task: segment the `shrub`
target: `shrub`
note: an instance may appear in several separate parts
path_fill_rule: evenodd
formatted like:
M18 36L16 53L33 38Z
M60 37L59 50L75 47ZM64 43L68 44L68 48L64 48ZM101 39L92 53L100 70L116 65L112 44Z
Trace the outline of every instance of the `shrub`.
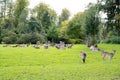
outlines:
M9 31L10 32L7 32L5 36L2 37L2 42L4 42L8 44L16 43L17 38L17 34L13 32Z
M20 34L22 35L18 35L21 36L17 39L17 43L21 44L24 43L30 43L31 35L29 34Z
M35 44L37 41L44 42L44 36L40 34L36 33L32 33L30 34L23 34L18 36L21 36L17 39L17 43L31 43Z
M69 39L69 43L80 44L82 43L82 40L80 39Z
M116 44L120 44L120 37L116 36L112 36L102 41L102 43L109 43Z
M41 35L43 34L35 33L31 33L31 37L30 42L34 44L38 41L43 42L45 42L45 36Z

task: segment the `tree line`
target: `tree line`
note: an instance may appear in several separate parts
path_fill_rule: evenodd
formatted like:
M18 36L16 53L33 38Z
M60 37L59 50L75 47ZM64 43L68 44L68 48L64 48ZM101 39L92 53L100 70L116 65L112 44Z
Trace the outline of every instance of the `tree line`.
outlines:
M60 15L58 15L54 9L50 8L50 6L49 5L44 3L40 3L35 7L33 9L29 9L28 7L29 3L29 0L17 0L14 2L11 0L1 0L0 3L0 42L2 43L6 43L10 44L15 43L35 43L38 41L45 43L49 41L54 42L56 43L60 41L64 41L66 43L84 43L88 45L91 45L99 43L120 43L120 1L118 0L97 0L99 1L95 4L90 3L84 12L79 12L75 14L71 19L70 16L70 11L66 8L62 9L62 11ZM101 22L101 17L100 13L102 12L108 16L102 20L104 20L105 21Z

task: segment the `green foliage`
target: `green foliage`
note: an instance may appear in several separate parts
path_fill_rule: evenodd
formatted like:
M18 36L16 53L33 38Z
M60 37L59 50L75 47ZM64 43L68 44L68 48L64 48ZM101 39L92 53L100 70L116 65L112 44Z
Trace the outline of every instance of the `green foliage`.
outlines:
M108 19L107 23L107 27L110 29L112 29L113 25L112 19L113 21L115 14L115 6L113 2L113 0L102 0L104 1L100 1L106 4L103 4L105 5L101 4L102 6L102 10L106 13L107 13L107 21Z
M93 52L89 50L89 48L84 45L74 45L72 49L65 48L67 49L64 50L59 50L53 47L48 48L50 49L45 50L41 45L39 50L38 48L37 50L32 47L32 45L29 47L23 48L1 47L4 45L0 45L0 80L119 80L120 78L120 67L119 69L120 61L120 45L110 44L99 44L98 47L106 51L110 52L114 49L118 51L117 52L113 58L111 63L110 63L108 58L105 58L105 60L103 63L102 60L101 52ZM84 51L83 50L87 53L86 63L84 65L82 62L80 55L80 51Z
M31 43L36 44L37 41L44 42L45 42L45 40L44 36L38 33L31 33L29 34L23 34L19 35L18 39L17 37L17 42L15 43Z
M39 22L42 28L42 32L47 33L47 31L49 28L51 26L56 23L56 16L57 16L55 11L53 9L49 8L49 6L48 5L44 3L41 3L37 6L36 6L34 10L36 12L33 14L37 14L37 19Z
M3 29L2 32L2 36L1 34L2 40L2 42L9 43L9 44L14 43L36 43L38 41L45 42L45 37L41 34L34 32L36 33L27 33L21 34L17 34L13 31L10 31L6 29Z
M82 18L83 14L84 13L79 13L75 15L71 20L72 21L69 21L67 29L67 33L70 38L73 38L82 39L83 35L82 21L83 17Z
M18 20L19 24L21 22L25 22L28 16L28 9L26 8L24 8L19 16Z
M37 33L32 33L30 34L31 36L30 42L36 44L37 41L43 42L47 41L45 40L45 36L41 34Z
M64 20L61 24L61 27L59 28L60 30L59 37L62 38L66 38L67 40L68 36L67 33L67 29L69 21L67 20L65 22Z
M42 29L41 27L42 27L39 23L37 19L34 17L30 17L29 24L28 22L29 28L29 33L33 32L31 33L36 32L40 33Z
M98 31L99 26L98 28L99 24L99 19L96 12L97 11L96 7L98 6L93 5L91 6L90 7L87 11L86 9L85 20L85 25L86 23L85 27L86 31L85 30L86 34L86 35L90 35L91 36L92 35L96 35Z
M70 39L69 38L68 43L75 44L82 44L83 43L82 39Z
M47 37L52 39L52 42L55 42L54 39L58 38L59 33L58 29L56 25L54 25L50 27L49 28L47 32Z
M34 14L38 13L37 14L37 16L38 20L42 20L42 17L46 14L44 13L48 12L49 6L47 4L43 3L39 3L33 10L34 10Z
M106 31L107 27L103 24L100 24L99 27L99 36L100 40L102 40L106 38L107 36L107 29Z
M63 10L62 8L62 12L60 16L59 17L59 24L61 27L61 23L64 21L68 20L70 16L70 11L68 9L64 8Z
M111 44L109 43L114 44L120 44L120 37L118 36L111 36L102 41L102 43L108 43Z
M2 33L3 38L2 36L2 41L8 44L15 43L16 43L17 38L17 34L11 31L6 31L8 32L4 33L4 36Z
M27 15L26 14L26 10L28 6L28 0L17 0L15 6L15 8L14 15L16 23L15 21L16 25L15 23L16 28L19 23L19 19L21 22L23 19L23 23L25 19L26 20Z
M14 5L12 1L8 0L5 0L9 2L7 5L7 11L8 9L7 16L7 17L12 18L13 16L14 9L13 8Z
M21 12L18 19L16 20L18 20L17 29L16 27L17 32L21 34L22 33L27 33L28 29L27 19L28 13L28 9L26 8L24 8Z
M7 29L12 30L14 27L13 23L14 25L14 19L9 18L5 18L3 22L2 20L2 25L1 23L2 29Z
M103 12L107 14L107 19L106 17L107 21L106 19L107 22L106 23L108 31L110 31L114 29L118 32L118 33L120 37L119 31L120 33L120 17L119 19L120 10L119 5L120 7L120 1L118 0L101 0L101 2L100 2L102 7L101 8L102 10L100 11L105 11ZM103 3L105 4L102 4Z
M13 0L4 0L4 3L6 3L1 5L5 8L1 8L0 17L0 43L2 40L6 42L7 43L25 43L27 42L32 43L36 43L36 41L41 40L42 42L46 42L48 40L46 39L53 41L58 42L61 40L65 41L66 42L79 43L84 42L92 44L95 44L102 41L102 40L106 40L110 42L111 43L120 43L116 41L109 37L110 36L112 36L108 34L111 32L116 32L115 35L111 35L114 36L120 36L120 10L118 4L119 6L120 1L118 0L98 0L98 2L99 3L95 4L90 3L84 12L80 13L77 13L74 17L69 20L70 14L69 10L65 8L62 11L61 16L60 14L58 18L56 12L52 9L48 5L44 3L40 3L33 9L28 9L29 0L16 0L14 4L12 1ZM105 23L105 26L99 27L100 22L99 19L99 14L97 14L101 11L103 11L107 14L107 23ZM57 28L58 26L59 28L59 29ZM14 35L15 37L12 36ZM100 41L99 39L100 37Z
M17 43L21 44L26 43L31 43L30 39L31 41L31 34L21 34L18 38L16 42Z
M97 4L95 5L91 4L93 5L88 5L90 6L85 12L85 16L84 27L85 33L87 37L87 40L91 39L89 43L92 44L96 44L97 41L95 40L97 35L98 35L99 29L99 22L100 24L98 12L97 8L98 8Z
M24 23L25 22L20 22L18 25L17 29L16 29L19 34L23 34L24 32L24 34L28 32L29 27L28 24Z

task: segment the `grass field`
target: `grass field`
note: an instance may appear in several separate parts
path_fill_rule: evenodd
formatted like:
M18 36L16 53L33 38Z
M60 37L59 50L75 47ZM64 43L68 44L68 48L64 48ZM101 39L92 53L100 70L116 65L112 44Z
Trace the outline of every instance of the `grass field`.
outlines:
M0 80L120 80L120 45L112 44L100 44L98 45L100 49L110 52L114 49L118 51L117 52L113 58L111 63L107 57L103 63L102 60L101 53L99 52L93 52L89 50L89 48L84 45L79 45L74 45L72 49L59 50L53 47L52 47L48 49L47 50L41 47L39 48L41 49L34 49L33 47L21 48L3 47L0 44ZM87 59L85 64L83 64L81 59L80 56L80 51L83 50L87 53Z

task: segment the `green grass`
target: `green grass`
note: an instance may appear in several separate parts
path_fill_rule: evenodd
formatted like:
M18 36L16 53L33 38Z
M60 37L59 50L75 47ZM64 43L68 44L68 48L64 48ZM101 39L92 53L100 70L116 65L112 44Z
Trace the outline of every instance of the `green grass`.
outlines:
M101 53L99 52L93 52L89 50L89 48L84 45L74 45L72 49L59 50L53 47L50 48L46 50L41 47L39 48L41 49L34 49L33 47L23 48L1 47L3 46L1 44L0 47L0 80L120 80L120 45L112 44L99 44L100 49L110 52L114 49L118 51L117 52L113 58L111 64L108 58L106 58L104 62L102 62ZM80 56L80 51L83 50L87 53L87 59L85 64L82 63Z

